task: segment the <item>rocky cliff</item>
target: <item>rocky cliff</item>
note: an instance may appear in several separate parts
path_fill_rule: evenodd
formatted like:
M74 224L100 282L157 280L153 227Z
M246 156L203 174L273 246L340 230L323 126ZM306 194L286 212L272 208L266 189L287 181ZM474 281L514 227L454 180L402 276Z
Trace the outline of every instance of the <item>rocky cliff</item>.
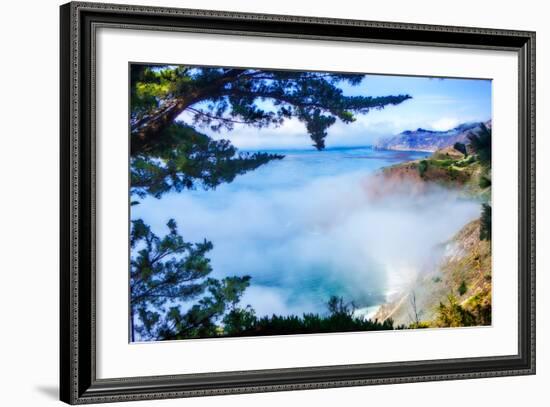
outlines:
M491 246L489 241L480 240L480 220L475 220L466 225L449 241L444 243L444 254L440 262L432 269L421 272L413 283L408 288L391 299L378 310L375 318L381 321L391 318L396 325L403 325L407 327L458 326L462 326L461 315L453 316L452 313L464 313L466 317L473 318L472 325L489 325L491 320ZM453 317L460 318L456 321L452 321ZM445 315L450 312L451 316Z
M480 127L481 123L476 122L472 123L465 123L446 131L437 131L424 129L420 128L416 130L408 130L391 137L379 140L375 147L381 149L404 151L419 151L434 152L440 149L451 146L458 142L467 144L467 137L469 133L477 131ZM491 126L490 120L484 124Z

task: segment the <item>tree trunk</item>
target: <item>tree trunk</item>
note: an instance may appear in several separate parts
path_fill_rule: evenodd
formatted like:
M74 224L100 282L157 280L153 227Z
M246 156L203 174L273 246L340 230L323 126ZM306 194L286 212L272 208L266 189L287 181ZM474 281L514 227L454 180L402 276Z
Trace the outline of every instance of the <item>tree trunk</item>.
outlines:
M231 69L222 76L209 85L194 90L171 101L167 101L161 109L143 118L131 125L131 154L134 155L148 150L160 136L163 130L175 121L178 115L182 113L185 109L198 102L219 96L223 91L225 86L229 83L237 80L244 70L238 69Z
M160 110L140 120L131 127L131 155L148 150L157 138L161 135L163 130L175 121L176 117L192 104L196 103L196 101L191 101L187 99L181 98L166 103L166 106Z

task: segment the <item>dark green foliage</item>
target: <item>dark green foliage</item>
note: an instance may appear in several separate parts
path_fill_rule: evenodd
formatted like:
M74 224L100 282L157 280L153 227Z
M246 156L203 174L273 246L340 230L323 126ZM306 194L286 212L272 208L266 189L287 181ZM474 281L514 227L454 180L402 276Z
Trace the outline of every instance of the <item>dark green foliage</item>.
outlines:
M215 131L225 128L230 130L237 123L258 127L281 124L284 120L294 117L304 123L315 147L322 150L328 128L338 119L346 123L354 121L354 113L365 113L372 109L380 109L387 105L398 104L411 97L406 95L374 97L366 96L345 96L337 84L343 82L358 86L364 76L360 74L348 74L250 69L216 68L176 66L131 65L131 142L133 154L137 154L156 143L161 130L173 123L176 117L185 111L192 115L193 125L206 126ZM259 101L271 102L258 105Z
M440 303L437 311L436 324L441 327L451 327L474 326L479 325L477 322L476 316L462 307L454 296L450 295L448 297L448 304Z
M423 178L426 171L427 171L428 167L428 161L426 160L421 160L418 165L418 169L420 177Z
M174 81L175 77L174 72L168 70L162 71L154 70L149 68L144 65L132 65L130 72L131 87L130 88L130 105L132 117L140 117L145 115L153 109L157 107L160 99L166 96L175 90L174 85Z
M187 311L182 311L181 307L177 306L172 307L169 312L164 323L158 330L157 340L167 340L212 337L220 335L221 331L220 323L226 315L236 309L241 297L245 290L249 286L250 276L242 277L227 277L222 280L208 279L206 282L207 289L204 296Z
M487 176L486 175L482 175L480 178L479 183L479 187L483 189L490 187L492 183L491 184L491 179Z
M356 308L353 302L349 304L345 303L343 297L331 296L327 303L327 307L330 314L335 315L339 314L340 315L348 315L352 316Z
M491 325L492 319L492 307L490 301L484 301L486 302L479 301L479 297L475 296L469 301L471 304L471 308L470 312L474 315L477 325Z
M458 289L458 292L460 296L464 295L467 292L468 288L465 281L463 280Z
M482 206L481 222L480 229L480 240L491 240L491 234L492 226L491 222L492 214L492 209L490 205L486 203L483 203Z
M466 157L468 157L468 153L466 145L464 143L456 142L453 147L456 150L460 152Z
M249 305L245 308L236 308L232 310L227 314L223 320L223 334L227 336L236 336L240 335L244 332L248 332L254 329L258 321L254 311Z
M231 336L281 335L296 334L321 333L362 331L385 330L394 330L393 321L389 320L382 322L360 319L345 315L331 315L327 317L323 317L317 314L305 314L301 317L293 315L287 316L278 316L264 317L260 319L251 327L240 332L234 332Z
M487 166L491 166L491 148L492 130L481 123L480 128L476 133L471 132L468 136L469 143L472 150L477 156L480 163Z
M469 309L467 309L458 303L457 299L452 295L448 295L448 304L440 303L437 310L436 325L440 327L453 327L474 326L491 325L491 320L492 308L490 302L482 303L477 297L473 297L467 302L471 303Z
M131 159L131 193L143 197L149 194L159 198L168 191L174 191L179 192L185 189L192 189L198 186L208 189L214 188L222 183L229 183L237 176L245 173L273 160L283 159L283 156L263 153L237 153L237 149L227 140L214 140L207 136L196 131L192 128L178 123L170 126L163 131L163 135L158 143L145 153L133 155Z
M141 219L132 221L130 241L132 252L130 264L130 274L131 310L130 321L132 337L137 333L141 339L150 339L157 340L181 336L186 337L196 337L216 334L216 323L230 307L234 308L249 283L250 277L229 277L219 281L208 277L212 270L206 253L212 249L212 244L206 240L201 243L192 244L184 241L177 231L176 223L171 219L168 223L169 234L160 239ZM183 301L197 300L197 303L184 313L180 308ZM140 317L136 325L135 317Z
M394 328L392 319L381 322L355 317L353 304L345 304L342 298L331 297L327 304L329 311L329 316L322 316L318 314L305 314L300 317L295 315L283 316L272 315L263 317L258 319L250 308L231 311L224 320L224 330L223 335L228 336L284 335L291 334L324 333L381 330L390 330Z

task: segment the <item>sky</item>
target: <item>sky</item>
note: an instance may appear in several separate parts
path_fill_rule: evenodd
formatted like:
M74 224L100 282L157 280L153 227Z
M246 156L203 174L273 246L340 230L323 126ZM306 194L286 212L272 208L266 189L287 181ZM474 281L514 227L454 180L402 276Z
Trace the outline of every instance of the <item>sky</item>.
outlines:
M346 84L339 85L346 95L386 96L390 95L409 94L412 98L396 106L388 106L381 110L373 110L366 114L356 115L356 121L350 124L345 124L339 121L329 128L326 143L327 147L361 146L372 145L380 138L394 135L406 130L413 130L420 128L443 131L451 129L462 123L477 121L485 121L491 119L491 81L482 79L465 79L376 75L368 74L358 86ZM231 132L214 133L202 128L204 132L217 139L221 138L230 139L236 147L246 150L287 149L298 149L311 148L311 141L307 135L304 125L294 118L286 121L282 126L275 128L258 129L237 124ZM186 121L186 112L180 118Z

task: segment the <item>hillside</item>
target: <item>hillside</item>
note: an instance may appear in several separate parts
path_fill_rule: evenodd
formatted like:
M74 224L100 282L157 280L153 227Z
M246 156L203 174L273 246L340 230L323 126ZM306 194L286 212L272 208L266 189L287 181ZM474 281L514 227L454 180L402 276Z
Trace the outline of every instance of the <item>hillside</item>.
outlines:
M382 181L369 186L371 195L381 195L396 192L403 192L403 188L408 188L407 192L422 193L435 184L443 187L461 190L466 196L478 198L483 201L488 201L490 197L490 171L483 167L473 154L466 157L460 152L451 147L447 147L432 154L424 159L401 163L383 168L377 176Z
M444 254L439 264L431 270L427 270L420 274L408 289L392 298L389 302L381 307L374 317L382 322L391 317L395 324L409 326L419 320L421 327L440 326L456 326L469 325L464 319L473 318L472 325L490 325L491 305L491 246L489 241L479 239L481 223L479 219L466 224L450 241L443 243ZM452 321L453 313L456 313L459 320Z
M446 147L453 146L456 142L467 143L467 137L470 132L476 132L480 127L480 123L475 122L473 123L465 123L446 131L437 131L424 129L420 128L416 130L408 130L391 137L379 140L375 147L379 149L406 151L418 151L433 152ZM490 121L484 124L490 126Z
M375 316L381 322L391 319L397 325L413 328L419 327L491 325L491 254L490 221L491 175L490 162L484 150L467 156L451 147L447 147L436 151L424 159L399 164L382 169L378 176L382 181L375 184L383 186L374 193L381 194L403 192L403 186L410 188L408 192L419 193L426 193L432 185L462 191L467 197L479 200L481 217L463 226L449 241L441 243L434 251L442 250L442 256L435 264L419 271L415 281L402 291L387 299L387 303L380 307Z

